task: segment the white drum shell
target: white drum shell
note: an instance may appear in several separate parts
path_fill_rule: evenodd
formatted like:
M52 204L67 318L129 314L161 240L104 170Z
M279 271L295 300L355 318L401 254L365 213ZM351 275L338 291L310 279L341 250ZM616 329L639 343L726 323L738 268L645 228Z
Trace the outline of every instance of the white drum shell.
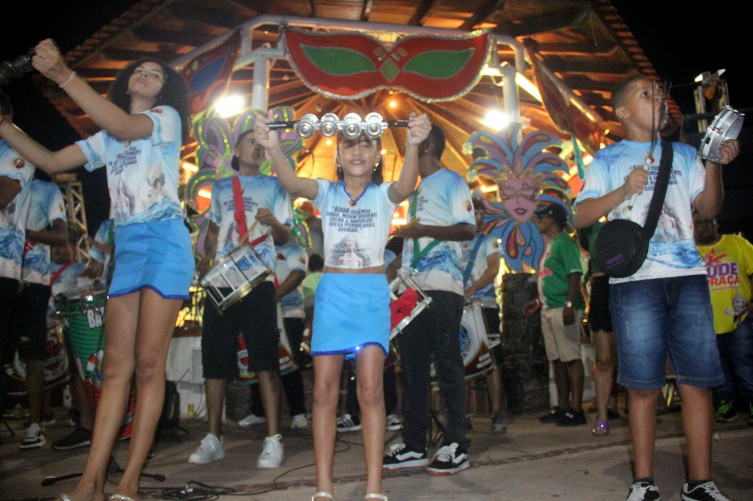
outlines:
M722 159L719 149L722 144L727 140L737 138L744 122L744 114L726 105L718 115L714 119L709 127L708 127L699 147L699 153L701 157L716 163L720 163Z
M214 304L220 313L247 295L250 291L264 281L271 271L263 262L258 254L250 244L243 244L219 259L199 281L201 285L205 290L207 296Z

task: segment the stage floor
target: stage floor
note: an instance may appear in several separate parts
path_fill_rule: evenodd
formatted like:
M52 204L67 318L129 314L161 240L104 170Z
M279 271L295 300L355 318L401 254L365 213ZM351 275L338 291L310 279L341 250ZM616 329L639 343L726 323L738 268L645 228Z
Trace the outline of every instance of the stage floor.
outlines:
M630 445L628 428L625 418L611 421L612 433L606 437L592 437L589 431L595 415L592 411L587 414L589 425L568 428L539 423L537 415L507 416L508 432L502 436L489 433L489 416L474 416L470 455L472 468L453 476L434 478L419 469L384 473L384 490L391 500L549 500L624 500L631 478ZM187 485L198 491L217 494L221 500L308 500L316 489L311 431L291 432L287 417L283 423L284 444L287 460L280 469L259 471L255 466L264 438L264 426L242 429L232 422L225 423L226 458L206 465L192 465L186 461L206 433L206 423L200 419L182 419L177 435L160 439L146 468L142 484L143 498L182 499L176 493ZM48 428L48 443L44 448L26 451L18 450L23 428L23 417L5 420L15 436L3 425L0 432L0 500L50 499L72 487L76 479L60 479L44 487L45 478L76 474L83 466L87 448L70 451L52 451L49 443L70 433L65 409L55 408L57 423ZM741 418L737 423L715 424L713 462L714 480L731 500L753 499L753 430ZM685 448L679 411L659 415L656 463L656 479L665 501L680 500L679 491L685 476ZM365 480L361 432L339 434L335 462L336 500L363 500ZM117 443L114 458L118 465L125 465L128 441ZM113 473L108 484L108 493L113 490L118 473ZM388 432L388 438L400 439L394 432ZM162 482L150 475L165 475Z

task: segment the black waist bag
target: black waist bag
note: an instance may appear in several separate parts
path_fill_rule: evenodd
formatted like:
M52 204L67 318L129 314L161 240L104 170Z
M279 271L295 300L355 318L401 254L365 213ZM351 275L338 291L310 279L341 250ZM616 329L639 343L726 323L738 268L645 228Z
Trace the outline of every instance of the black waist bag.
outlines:
M611 277L629 277L639 270L647 256L650 242L656 228L663 204L672 164L673 152L671 144L663 140L662 145L662 155L655 187L644 228L632 221L619 219L607 222L599 231L594 245L593 258L597 267Z

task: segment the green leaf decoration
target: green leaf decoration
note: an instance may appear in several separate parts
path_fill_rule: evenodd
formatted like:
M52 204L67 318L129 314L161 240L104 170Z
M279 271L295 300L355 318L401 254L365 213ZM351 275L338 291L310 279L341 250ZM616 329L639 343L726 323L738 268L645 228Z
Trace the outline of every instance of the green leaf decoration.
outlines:
M474 53L474 49L467 49L458 51L438 50L422 52L408 61L403 68L404 71L418 74L425 77L438 79L451 78L463 70Z
M301 47L311 62L319 68L320 70L335 76L347 76L365 72L374 72L376 69L372 61L361 53L350 49L337 47L319 47L303 45Z

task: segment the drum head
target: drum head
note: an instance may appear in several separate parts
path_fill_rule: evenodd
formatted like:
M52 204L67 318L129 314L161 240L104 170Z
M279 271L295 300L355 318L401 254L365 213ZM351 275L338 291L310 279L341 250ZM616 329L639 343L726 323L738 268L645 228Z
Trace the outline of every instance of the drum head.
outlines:
M729 139L736 139L743 125L744 119L744 114L726 105L719 114L714 119L710 126L708 127L699 147L699 152L702 157L716 163L721 162L722 157L718 150L724 142Z

